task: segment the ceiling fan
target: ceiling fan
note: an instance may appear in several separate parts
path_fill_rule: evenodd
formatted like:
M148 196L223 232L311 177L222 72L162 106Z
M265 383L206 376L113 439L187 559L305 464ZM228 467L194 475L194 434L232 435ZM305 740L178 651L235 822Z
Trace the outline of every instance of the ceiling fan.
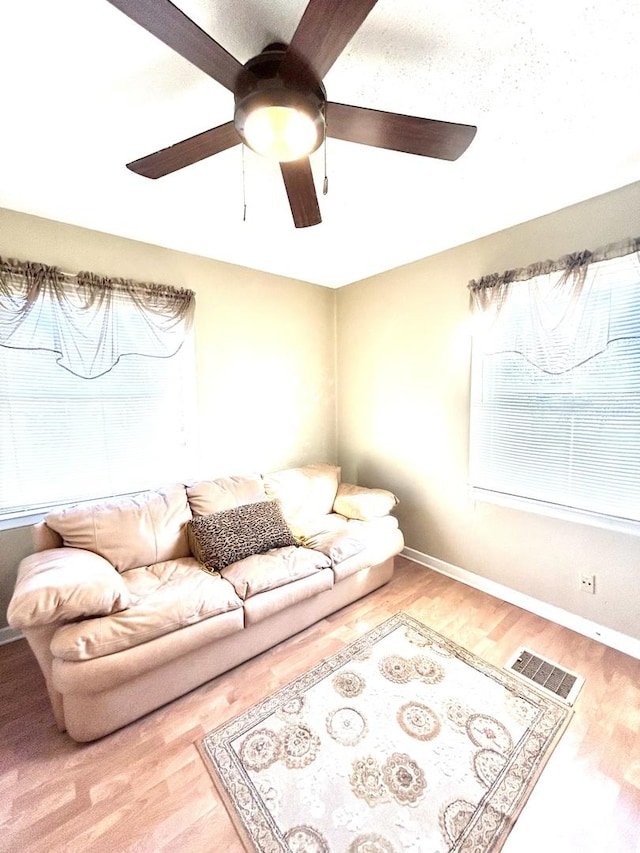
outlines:
M289 45L273 43L243 65L169 0L108 0L109 2L234 94L235 108L233 120L127 164L128 169L150 178L159 178L243 142L258 153L278 159L296 228L320 224L321 220L309 157L327 137L440 159L455 160L469 147L477 127L380 111L328 101L322 80L378 0L310 0Z

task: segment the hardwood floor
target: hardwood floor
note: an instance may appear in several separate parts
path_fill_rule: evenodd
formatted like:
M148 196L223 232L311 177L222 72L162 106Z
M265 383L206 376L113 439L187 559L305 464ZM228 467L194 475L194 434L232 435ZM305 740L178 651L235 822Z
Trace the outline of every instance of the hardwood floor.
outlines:
M499 667L522 644L585 676L586 682L575 705L575 715L503 848L504 853L638 853L640 846L640 662L536 616L399 557L395 576L388 585L265 653L126 728L91 744L77 745L55 728L40 672L24 640L0 647L0 850L15 853L82 851L157 853L161 851L240 853L243 849L194 745L203 735L401 609Z

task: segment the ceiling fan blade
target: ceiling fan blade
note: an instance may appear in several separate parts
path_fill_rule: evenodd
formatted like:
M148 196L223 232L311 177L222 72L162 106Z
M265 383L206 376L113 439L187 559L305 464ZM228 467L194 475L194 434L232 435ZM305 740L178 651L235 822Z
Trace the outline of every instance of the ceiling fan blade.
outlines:
M348 141L424 156L455 161L468 147L476 134L477 127L386 112L331 102L326 103L326 130L327 136Z
M313 73L318 82L322 80L375 5L378 0L310 0L284 57L280 71L283 77L300 75L300 65Z
M133 20L229 90L234 91L239 74L244 70L242 64L237 60L169 0L107 0Z
M191 137L173 145L131 162L127 164L127 168L140 175L155 179L176 171L241 143L233 121L217 127Z
M295 161L281 162L280 165L294 221L295 227L300 228L316 225L322 222L309 158L305 157Z

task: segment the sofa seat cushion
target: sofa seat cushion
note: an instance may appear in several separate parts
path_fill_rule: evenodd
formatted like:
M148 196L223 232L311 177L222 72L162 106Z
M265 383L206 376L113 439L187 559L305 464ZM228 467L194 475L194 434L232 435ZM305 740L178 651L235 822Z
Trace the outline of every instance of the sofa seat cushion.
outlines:
M343 516L335 513L324 513L320 514L299 515L293 519L287 519L290 528L301 544L305 545L314 537L346 530L349 520Z
M348 528L329 531L324 531L313 536L305 538L305 547L319 551L329 557L333 566L365 550L367 546L366 535L353 535Z
M336 583L361 570L381 563L401 552L404 546L404 539L396 518L391 515L365 522L356 520L348 522L347 529L349 535L366 543L364 550L347 557L343 560L333 564Z
M88 550L98 554L107 560L119 571L190 556L186 526L191 517L185 487L178 485L154 491L72 507L48 514L45 520L48 526L60 535L65 546Z
M187 486L187 496L191 510L194 515L203 516L229 509L242 505L267 500L261 474L243 476L233 476L196 482Z
M173 685L163 683L165 676L159 674L158 670L165 672L175 662L198 653L208 654L210 661L200 670L201 678L197 683L201 683L230 667L217 648L217 643L244 631L244 613L240 607L156 638L146 643L89 660L66 660L55 657L52 662L52 679L55 690L65 694L83 694L106 693L146 675L152 675L152 690L166 694L171 692ZM114 707L103 697L98 700L102 713L109 714ZM134 701L129 692L127 701ZM75 705L76 696L70 700ZM178 668L189 665L180 663Z
M275 588L266 590L250 597L244 604L245 625L247 627L277 614L281 614L287 608L292 607L302 601L313 598L334 587L334 572L328 568L318 570L313 574ZM325 614L319 614L318 618Z
M303 578L313 575L322 569L330 567L330 558L321 553L304 547L288 547L273 549L261 554L255 554L228 566L221 571L222 576L232 584L237 594L241 599L246 600L259 593L286 585Z
M203 573L194 558L184 558L129 570L122 575L129 592L131 603L127 609L109 616L94 618L62 626L54 634L51 644L51 650L54 657L70 660L85 660L107 655L141 644L184 627L232 610L242 608L242 604L231 583L219 576Z

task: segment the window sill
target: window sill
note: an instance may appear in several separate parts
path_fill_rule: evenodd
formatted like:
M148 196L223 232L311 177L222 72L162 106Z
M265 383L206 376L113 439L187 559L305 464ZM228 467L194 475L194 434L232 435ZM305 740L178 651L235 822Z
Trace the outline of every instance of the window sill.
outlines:
M484 489L478 487L470 486L470 494L473 502L483 502L520 510L593 527L597 527L625 534L640 536L640 522L632 520L587 511Z
M33 506L29 509L18 511L13 515L7 513L0 516L0 531L30 526L44 519L49 513L77 506L88 505L101 501L112 500L137 494L146 489L140 489L135 491L114 495L110 494L102 495L97 495L93 497L73 500L37 507Z
M42 520L50 510L49 509L26 515L22 515L10 517L6 516L4 518L0 517L0 531L8 530L30 526Z

